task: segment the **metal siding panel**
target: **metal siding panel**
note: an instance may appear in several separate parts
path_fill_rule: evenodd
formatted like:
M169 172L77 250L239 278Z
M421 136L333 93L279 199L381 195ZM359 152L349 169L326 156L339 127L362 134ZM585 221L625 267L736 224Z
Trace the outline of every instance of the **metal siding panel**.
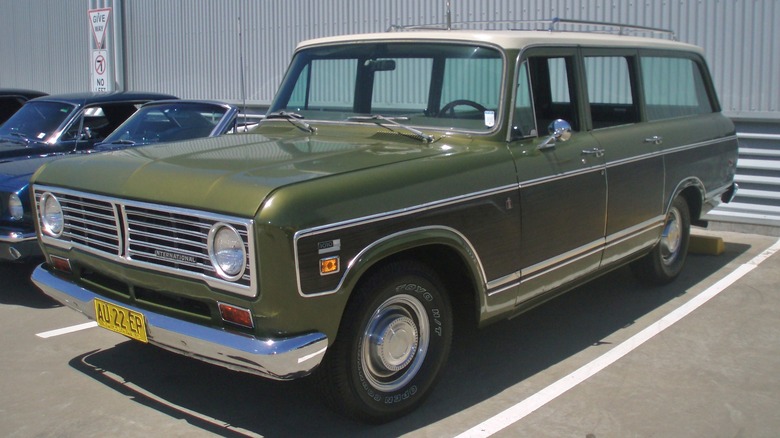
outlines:
M241 81L242 59L247 102L268 104L283 76L293 48L300 40L337 34L383 31L393 24L445 23L445 0L374 2L359 0L298 0L276 1L227 0L217 2L200 0L175 1L125 0L126 88L167 92L190 98L208 98L238 101L243 99ZM780 111L780 90L776 79L780 73L780 41L774 29L780 21L780 3L774 0L668 0L664 1L640 0L451 0L454 21L530 20L556 17L617 22L674 29L681 40L704 47L723 108L728 114L777 118ZM85 9L113 4L110 0L4 0L0 26L4 43L0 48L2 59L25 59L0 66L0 86L37 88L52 92L79 91L89 87L89 33Z
M74 41L87 41L88 25L85 3L81 0L31 0L27 1L4 1L0 18L0 39L4 42L0 46L0 56L5 62L0 67L0 87L14 87L35 89L51 93L59 93L83 90L88 87L88 52L85 45L73 44ZM82 23L82 26L73 26L72 23Z

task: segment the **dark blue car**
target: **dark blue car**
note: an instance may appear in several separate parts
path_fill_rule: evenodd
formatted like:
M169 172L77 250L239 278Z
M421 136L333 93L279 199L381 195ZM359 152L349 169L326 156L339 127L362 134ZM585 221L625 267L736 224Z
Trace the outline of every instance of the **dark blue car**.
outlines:
M150 101L175 98L175 96L158 93L128 92L107 93L79 93L44 96L29 100L0 126L0 260L20 260L39 253L35 237L26 190L29 177L43 162L77 152L88 151L134 114L141 105Z
M144 104L141 108L99 143L94 143L88 148L78 148L74 151L53 152L23 159L19 156L0 160L0 261L22 261L40 255L32 219L28 189L30 176L45 162L61 158L74 153L90 153L202 137L215 136L240 129L236 106L218 102L177 100L159 100Z

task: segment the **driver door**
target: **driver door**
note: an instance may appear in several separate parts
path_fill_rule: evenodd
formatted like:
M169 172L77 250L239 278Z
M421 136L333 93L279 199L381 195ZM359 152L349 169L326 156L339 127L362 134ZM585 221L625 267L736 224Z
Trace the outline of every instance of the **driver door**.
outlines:
M519 66L512 140L509 146L517 164L521 207L521 250L520 269L521 283L518 291L517 304L569 282L598 268L601 261L605 236L607 190L604 154L591 134L582 128L583 109L581 104L584 100L577 78L581 77L575 49L533 49ZM559 126L570 125L571 129L554 135L548 131L548 126L555 123Z

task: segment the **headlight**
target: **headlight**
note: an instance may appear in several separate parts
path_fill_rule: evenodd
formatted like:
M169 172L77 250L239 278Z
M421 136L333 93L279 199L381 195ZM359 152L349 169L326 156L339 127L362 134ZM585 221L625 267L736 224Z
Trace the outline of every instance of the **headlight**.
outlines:
M53 237L60 237L62 233L64 224L62 208L59 202L53 194L47 192L42 195L39 206L41 214L41 228L44 233Z
M18 195L14 193L12 193L9 198L9 212L12 220L22 220L24 213L23 206L20 199Z
M244 242L236 229L228 224L222 223L218 223L213 225L209 233L208 245L210 258L213 266L219 276L228 281L234 281L241 278L246 268L246 253Z

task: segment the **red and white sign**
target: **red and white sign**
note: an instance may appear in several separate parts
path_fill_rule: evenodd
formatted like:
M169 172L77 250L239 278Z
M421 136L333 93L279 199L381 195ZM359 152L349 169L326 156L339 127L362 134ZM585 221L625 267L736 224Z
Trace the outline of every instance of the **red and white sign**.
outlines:
M92 92L108 92L114 90L114 85L110 73L110 67L108 59L108 54L107 50L92 50L92 57L91 88Z
M111 8L100 9L88 10L89 19L92 31L95 39L96 49L102 49L104 44L106 31L109 23Z

